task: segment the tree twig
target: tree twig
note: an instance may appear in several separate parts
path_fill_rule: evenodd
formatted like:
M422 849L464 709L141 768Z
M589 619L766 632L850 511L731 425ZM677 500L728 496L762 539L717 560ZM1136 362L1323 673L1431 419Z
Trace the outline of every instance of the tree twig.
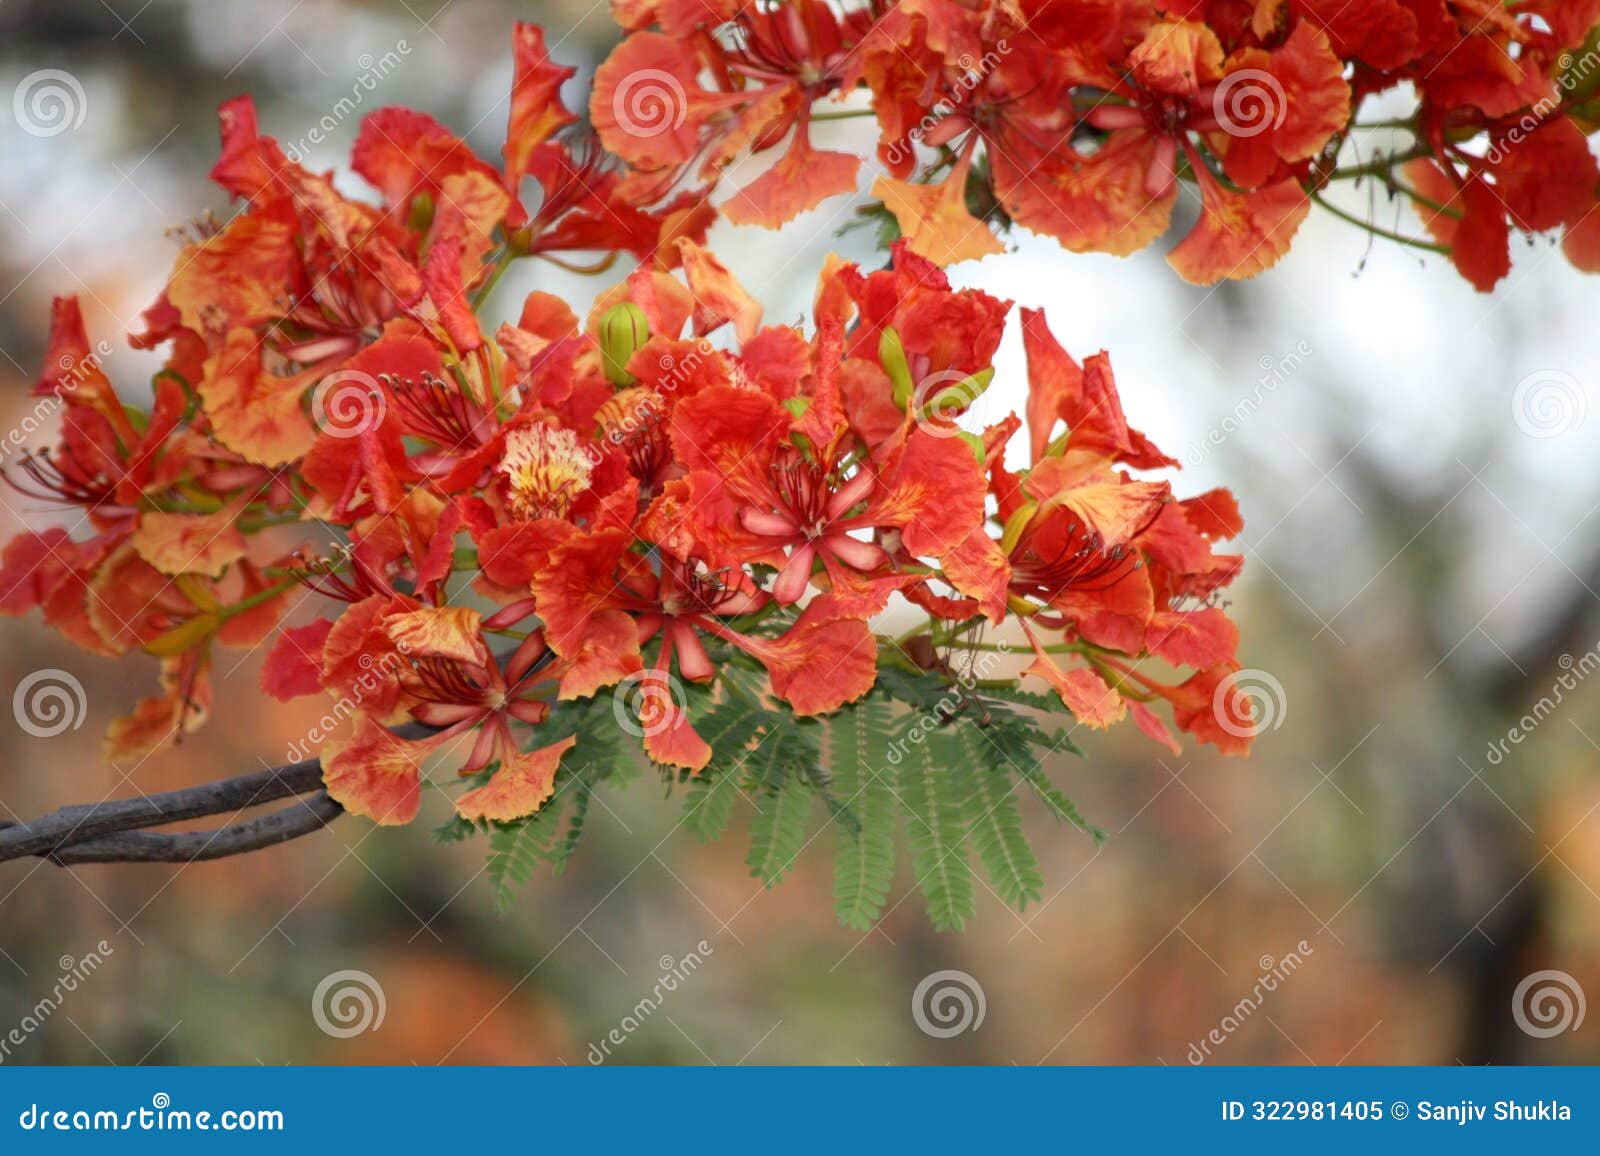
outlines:
M264 771L166 793L63 807L28 823L0 825L0 861L35 855L48 855L66 846L92 841L112 834L174 822L232 812L321 788L321 765L314 759Z
M123 831L72 843L40 853L56 864L157 862L182 863L228 857L272 846L317 831L344 813L341 806L321 790L270 813L238 824L207 831L179 833L152 833L138 830Z

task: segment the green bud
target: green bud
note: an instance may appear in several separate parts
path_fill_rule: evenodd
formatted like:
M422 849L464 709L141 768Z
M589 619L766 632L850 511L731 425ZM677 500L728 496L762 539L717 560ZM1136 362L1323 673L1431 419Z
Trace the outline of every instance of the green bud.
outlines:
M635 384L635 379L626 368L633 355L650 337L648 322L643 310L633 302L625 302L609 309L603 316L599 325L599 336L605 375L616 386L625 387Z
M1024 532L1039 509L1039 504L1033 501L1029 501L1014 511L1005 524L1000 544L1002 551L1009 554L1014 550Z
M957 438L967 444L974 454L977 463L981 468L986 464L987 454L985 445L981 436L965 431L958 431L956 433Z
M419 233L426 233L430 227L435 214L435 203L431 195L427 193L420 193L412 199L408 221L409 230Z
M891 380L895 403L904 409L910 405L914 395L915 389L903 347L896 331L891 327L885 327L880 338L879 353L880 364Z
M925 414L938 415L964 410L984 394L994 379L994 367L988 367L940 391L924 405Z

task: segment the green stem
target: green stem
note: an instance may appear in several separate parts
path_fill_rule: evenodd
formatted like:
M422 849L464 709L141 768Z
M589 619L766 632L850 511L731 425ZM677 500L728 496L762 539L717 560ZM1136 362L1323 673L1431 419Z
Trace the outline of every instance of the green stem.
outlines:
M1407 246L1441 255L1448 256L1451 251L1449 247L1407 236L1384 228L1364 220L1334 205L1313 190L1309 195L1311 200L1335 216L1376 236Z

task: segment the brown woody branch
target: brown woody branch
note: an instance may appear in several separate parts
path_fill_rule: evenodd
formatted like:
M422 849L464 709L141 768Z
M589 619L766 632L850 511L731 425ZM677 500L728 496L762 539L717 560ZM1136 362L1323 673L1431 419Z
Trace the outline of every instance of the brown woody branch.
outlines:
M184 863L231 856L268 847L318 830L341 815L343 809L322 790L321 765L314 759L186 789L139 797L65 807L27 823L0 823L0 861L39 855L58 865L94 862L155 862ZM293 796L296 801L268 814L212 830L180 833L151 833L143 828L238 811Z

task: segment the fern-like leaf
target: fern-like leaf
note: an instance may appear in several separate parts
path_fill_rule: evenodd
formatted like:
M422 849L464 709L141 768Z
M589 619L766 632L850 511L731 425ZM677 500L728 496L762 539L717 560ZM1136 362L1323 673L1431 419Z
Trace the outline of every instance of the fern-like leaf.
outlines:
M550 861L555 855L561 832L560 818L564 805L563 794L559 792L537 812L518 824L496 825L490 835L486 872L493 891L496 909L503 914L513 906L516 891L530 881L540 863Z
M977 726L963 726L957 734L972 767L972 792L967 833L980 858L996 894L1007 904L1019 910L1042 897L1043 879L1037 860L1023 834L1021 816L1013 790L1012 768L999 748L988 742Z
M771 887L788 874L805 843L814 796L807 772L821 760L815 732L818 724L795 721L776 726L767 732L750 758L751 775L761 792L751 826L751 846L747 861L753 874Z
M683 824L702 844L720 839L726 831L734 802L739 795L748 755L747 746L761 726L762 714L748 698L735 693L697 725L697 730L713 749L713 762L692 781L685 804Z
M841 823L837 833L834 891L837 918L843 926L861 931L869 930L882 915L893 878L895 853L894 836L894 781L884 756L892 721L891 709L884 699L874 694L828 720L827 752L835 791L858 821L854 832Z
M942 727L894 748L904 752L899 769L899 798L908 817L908 839L913 855L913 867L931 921L937 930L960 930L974 912L973 880L966 853L964 812L966 800L963 784L970 774L963 774L961 762L966 756L959 742Z

